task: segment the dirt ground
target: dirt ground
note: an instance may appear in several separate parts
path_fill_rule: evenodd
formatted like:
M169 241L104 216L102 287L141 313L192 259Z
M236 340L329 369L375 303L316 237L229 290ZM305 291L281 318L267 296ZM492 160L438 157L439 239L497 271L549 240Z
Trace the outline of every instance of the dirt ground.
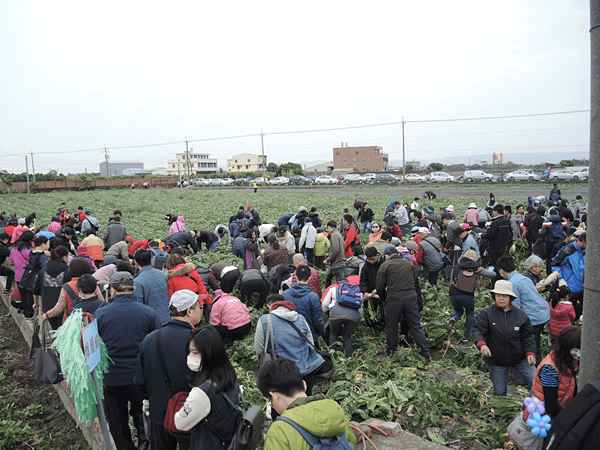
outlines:
M365 196L396 196L409 197L422 196L425 191L433 191L437 196L438 200L444 197L457 197L489 199L489 194L493 193L497 199L525 200L529 196L549 195L552 184L547 183L531 184L490 183L486 184L449 184L423 184L397 187L387 186L382 187L365 185L321 186L293 187L295 186L260 187L259 190L304 194L349 195L360 197ZM573 183L566 185L559 184L562 197L571 200L577 195L582 195L585 202L588 198L588 183ZM248 188L244 187L220 188L207 188L211 190L227 192L236 191L245 192Z
M2 415L0 422L0 450L58 449L71 450L90 448L75 422L66 411L56 391L51 385L38 382L34 376L34 361L28 359L29 347L26 342L4 303L0 301L0 367L0 411Z

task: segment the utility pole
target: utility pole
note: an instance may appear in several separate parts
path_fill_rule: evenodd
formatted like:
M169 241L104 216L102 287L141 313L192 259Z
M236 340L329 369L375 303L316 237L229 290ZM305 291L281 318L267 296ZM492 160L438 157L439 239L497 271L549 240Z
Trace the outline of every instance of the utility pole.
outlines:
M25 155L26 164L26 168L27 186L27 192L29 195L30 191L30 182L29 178L28 163L27 155Z
M109 162L108 150L105 144L104 149L105 156L106 170L106 177L108 178L110 177Z
M402 143L403 163L403 181L406 181L406 172L405 167L406 169L405 158L405 149L404 128L405 123L404 120L404 116L402 116Z
M586 267L584 279L584 318L582 332L581 352L582 356L580 364L579 393L587 383L600 379L600 329L597 325L600 318L600 273L597 269L600 265L600 254L598 242L600 238L600 229L596 226L589 226L587 230L587 243L591 244L586 249ZM596 0L590 0L590 11L591 85L590 122L590 132L589 191L588 223L597 224L600 219L600 126L598 122L600 113L600 56L600 3Z
M185 142L186 146L186 170L188 181L188 185L189 187L190 179L190 174L189 157L189 153L187 137Z
M36 178L34 166L34 162L33 155L32 151L30 151L31 155L32 165L33 181L34 183L36 182Z
M265 184L266 166L265 162L264 149L264 144L263 131L261 128L261 139L262 155L263 175L263 184Z

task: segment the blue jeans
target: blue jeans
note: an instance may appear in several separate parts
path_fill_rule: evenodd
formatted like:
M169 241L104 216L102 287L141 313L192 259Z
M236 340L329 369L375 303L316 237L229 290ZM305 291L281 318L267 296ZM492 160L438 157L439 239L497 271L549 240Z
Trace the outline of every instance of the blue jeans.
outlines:
M215 251L219 241L216 241L212 243L209 247L209 251L213 251L213 252Z
M403 239L410 239L410 230L409 228L410 222L409 222L405 224L399 224L399 226L402 231L403 235Z
M362 222L362 231L363 235L365 233L365 229L371 232L371 222L369 221L367 222Z
M464 336L465 340L471 336L474 322L475 297L470 295L454 295L450 296L450 300L454 309L452 317L459 321L465 311L466 313L466 318Z
M119 259L111 256L106 256L104 259L104 264L107 265L114 263L118 261L119 261Z
M507 396L507 390L509 366L497 366L489 364L489 375L493 385L493 392L494 396ZM536 366L530 366L526 358L520 362L513 366L526 380L528 383L528 388L530 391L532 387L532 383L536 373Z

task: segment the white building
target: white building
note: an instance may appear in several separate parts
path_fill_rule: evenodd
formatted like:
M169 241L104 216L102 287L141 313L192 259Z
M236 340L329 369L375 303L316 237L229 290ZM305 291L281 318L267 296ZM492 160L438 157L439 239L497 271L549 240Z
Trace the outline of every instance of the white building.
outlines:
M100 177L108 177L125 175L129 175L128 173L124 173L124 171L137 170L143 170L144 168L143 163L139 162L123 162L117 161L113 162L109 161L108 164L108 172L106 161L99 164Z
M200 153L196 153L190 150L189 152L176 153L176 159L168 160L166 172L170 175L177 176L186 176L189 170L190 175L210 173L215 173L218 171L216 158L210 158L210 154Z
M247 153L242 153L244 154L235 155L230 159L227 160L227 172L256 172L263 171L267 166L267 156L258 155Z

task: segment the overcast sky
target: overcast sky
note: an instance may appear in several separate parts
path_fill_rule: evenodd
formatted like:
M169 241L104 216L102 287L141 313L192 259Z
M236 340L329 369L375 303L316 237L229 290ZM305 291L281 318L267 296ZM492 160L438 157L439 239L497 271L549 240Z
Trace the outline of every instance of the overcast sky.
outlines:
M119 147L252 135L244 138L190 142L193 151L208 152L225 168L227 158L242 152L261 153L261 128L268 162L331 162L333 146L381 145L392 161L402 161L402 128L400 124L323 132L286 134L273 133L375 125L405 120L406 160L432 161L450 156L465 164L474 155L503 153L506 162L524 153L538 153L540 162L557 161L576 155L587 157L589 145L589 112L492 120L417 123L413 121L522 115L589 110L589 0L506 1L409 1L199 2L107 1L101 2L0 1L0 168L16 173L25 171L25 154L33 152L36 172L97 172L107 145L111 161L142 161L147 169L167 166L165 161L186 148L184 143L123 149Z

